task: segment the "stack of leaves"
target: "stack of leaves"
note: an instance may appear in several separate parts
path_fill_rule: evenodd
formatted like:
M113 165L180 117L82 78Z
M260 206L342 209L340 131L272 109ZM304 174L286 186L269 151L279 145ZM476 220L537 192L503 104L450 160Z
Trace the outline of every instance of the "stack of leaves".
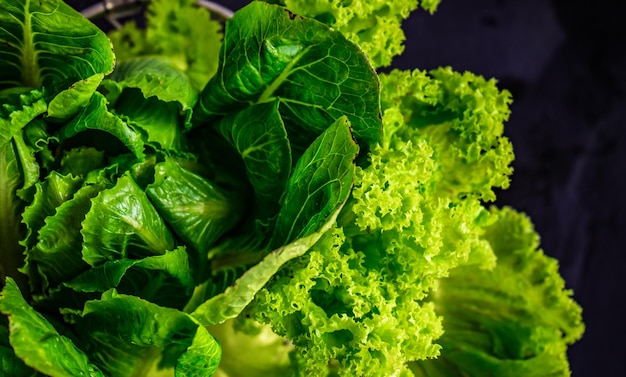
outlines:
M289 8L256 0L240 10L222 27L205 9L194 7L192 0L153 0L148 7L146 28L130 23L108 36L60 0L25 1L11 0L0 2L0 259L2 286L0 303L0 373L13 376L208 376L326 375L397 376L569 375L565 348L583 334L580 310L564 286L555 262L538 250L538 238L526 217L511 210L485 206L495 199L494 189L508 187L513 148L502 132L511 96L483 78L442 68L431 72L394 72L379 75L375 70L401 51L400 22L418 3L345 1L285 2ZM437 2L421 4L432 12Z

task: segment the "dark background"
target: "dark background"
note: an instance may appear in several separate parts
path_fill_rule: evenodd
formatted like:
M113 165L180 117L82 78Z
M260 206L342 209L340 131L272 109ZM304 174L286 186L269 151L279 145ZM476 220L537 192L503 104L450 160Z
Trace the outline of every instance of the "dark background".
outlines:
M626 28L626 1L508 0L442 0L439 10L432 16L423 11L414 12L404 24L407 39L405 53L394 60L393 67L404 69L429 69L448 65L459 71L467 70L499 81L499 86L512 92L514 100L511 117L504 132L513 142L516 155L515 167L511 188L500 193L498 204L512 206L530 215L542 237L542 246L546 253L558 259L568 288L573 289L575 298L582 306L587 330L582 340L570 347L570 361L574 377L626 376L626 311L622 306L626 284L626 261L621 240L626 230L625 212L626 178ZM247 0L223 0L217 1L235 10L246 4ZM72 5L94 3L94 1L67 1Z

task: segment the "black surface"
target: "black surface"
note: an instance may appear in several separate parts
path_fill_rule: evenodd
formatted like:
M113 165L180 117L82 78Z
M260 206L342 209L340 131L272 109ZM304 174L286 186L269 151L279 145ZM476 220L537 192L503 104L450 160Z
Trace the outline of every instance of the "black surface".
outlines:
M623 307L626 272L622 239L626 230L625 211L626 179L626 29L623 19L626 6L624 0L589 2L559 0L442 0L439 10L432 16L422 11L415 12L404 24L407 37L405 53L394 61L394 67L405 69L427 69L449 65L460 71L466 70L498 79L501 87L513 92L512 115L504 133L512 139L516 154L515 169L511 188L499 194L499 205L507 204L530 214L542 238L542 246L547 253L559 259L568 287L574 289L576 299L583 307L587 330L583 339L570 348L570 360L574 377L626 376L624 336L626 332L626 312ZM222 0L234 10L248 2L240 0ZM90 2L70 0L71 5Z

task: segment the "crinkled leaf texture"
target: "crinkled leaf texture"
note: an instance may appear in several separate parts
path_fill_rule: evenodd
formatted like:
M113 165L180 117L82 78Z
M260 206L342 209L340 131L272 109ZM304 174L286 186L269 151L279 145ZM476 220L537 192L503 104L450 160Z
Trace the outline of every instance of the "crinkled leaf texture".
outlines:
M446 331L435 305L427 299L443 279L461 265L476 270L494 267L496 259L490 244L482 236L486 228L495 221L495 216L483 207L481 198L490 198L493 186L504 185L510 172L510 144L502 135L502 122L508 113L507 95L479 77L444 71L432 74L397 73L381 79L384 134L381 142L371 148L368 163L358 168L354 188L335 229L325 235L307 254L288 263L257 295L245 313L260 322L270 324L275 332L293 342L305 375L326 375L329 371L344 376L358 375L373 376L409 373L407 363L439 356L441 349L438 339ZM435 97L430 103L423 105L413 98L420 95L419 85L429 88ZM449 172L455 168L470 170L470 165L477 170L450 180ZM445 117L426 118L429 112L444 113ZM460 80L470 83L466 88L456 88ZM485 149L487 153L472 154Z
M104 376L100 369L91 363L85 353L78 348L70 339L60 334L45 317L33 309L24 299L14 280L8 277L0 298L0 312L9 317L9 341L16 355L22 359L26 365L40 372L53 377L80 376Z
M242 8L227 22L225 36L220 55L220 65L216 74L202 91L198 105L194 111L194 117L198 122L206 121L247 108L250 104L270 102L279 97L281 114L285 122L293 149L302 150L333 121L344 115L348 117L356 138L369 143L378 140L381 133L378 97L379 92L377 76L363 52L340 33L317 21L295 15L283 7L255 1Z
M452 271L449 277L442 280L429 299L435 306L437 313L443 316L444 333L439 342L442 346L441 356L435 360L427 360L411 363L411 370L418 376L521 376L569 376L570 372L566 354L567 346L580 338L584 330L580 307L572 300L571 291L564 289L564 282L559 274L557 261L545 255L538 247L539 239L528 217L509 208L492 210L499 219L487 228L484 237L492 247L498 259L496 267L491 270L479 270L467 267L460 267Z

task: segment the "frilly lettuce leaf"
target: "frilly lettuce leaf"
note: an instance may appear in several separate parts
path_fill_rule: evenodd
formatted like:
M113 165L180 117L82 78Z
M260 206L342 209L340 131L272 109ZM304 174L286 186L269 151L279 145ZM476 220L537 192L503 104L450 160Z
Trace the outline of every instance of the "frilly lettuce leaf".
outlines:
M511 163L514 157L511 143L503 134L504 124L510 113L511 94L507 91L498 89L495 80L488 80L468 72L459 73L446 66L429 72L396 70L380 76L383 93L381 100L384 111L385 137L384 144L392 143L394 134L403 139L426 141L431 149L436 166L437 196L462 197L475 194L487 202L495 199L493 188L508 188L509 177L512 172Z
M441 356L434 360L424 360L411 364L411 370L418 376L525 376L569 376L570 372L566 354L567 346L580 338L584 330L580 308L571 297L572 291L564 289L564 282L559 274L557 262L538 249L539 240L528 217L509 208L492 210L499 219L487 228L484 237L489 243L498 259L496 267L491 270L479 270L467 267L460 267L452 271L449 277L442 280L429 299L435 306L437 313L443 316L444 334L438 341L442 346Z
M497 219L482 206L481 196L488 197L493 185L508 176L510 159L507 149L491 151L491 146L508 143L501 135L501 114L507 114L506 96L479 85L455 92L453 83L458 82L456 74L442 75L437 79L422 75L395 73L396 81L383 77L382 99L384 134L380 143L371 148L368 163L358 167L351 196L338 221L338 227L321 239L307 254L288 263L257 295L245 313L260 322L270 324L275 332L294 342L305 375L326 375L329 369L340 375L376 376L408 373L407 362L436 357L441 350L438 340L445 328L434 304L426 300L440 282L461 265L476 270L494 268L496 258L490 245L482 236L485 229ZM417 112L411 100L421 92L403 89L427 83L438 96L448 98L448 102L434 102L434 108L450 103L444 119L434 121ZM478 169L458 185L464 189L453 191L448 178L449 168L476 162L460 153L470 154L476 149L489 149L482 166L492 164L500 169ZM484 97L483 106L498 106L491 116L470 117L475 101ZM486 135L486 140L476 135L478 126Z
M9 341L16 355L22 359L24 363L35 370L52 377L83 376L95 377L104 375L70 339L60 334L45 317L30 306L24 299L14 280L7 278L0 297L0 312L9 317Z

